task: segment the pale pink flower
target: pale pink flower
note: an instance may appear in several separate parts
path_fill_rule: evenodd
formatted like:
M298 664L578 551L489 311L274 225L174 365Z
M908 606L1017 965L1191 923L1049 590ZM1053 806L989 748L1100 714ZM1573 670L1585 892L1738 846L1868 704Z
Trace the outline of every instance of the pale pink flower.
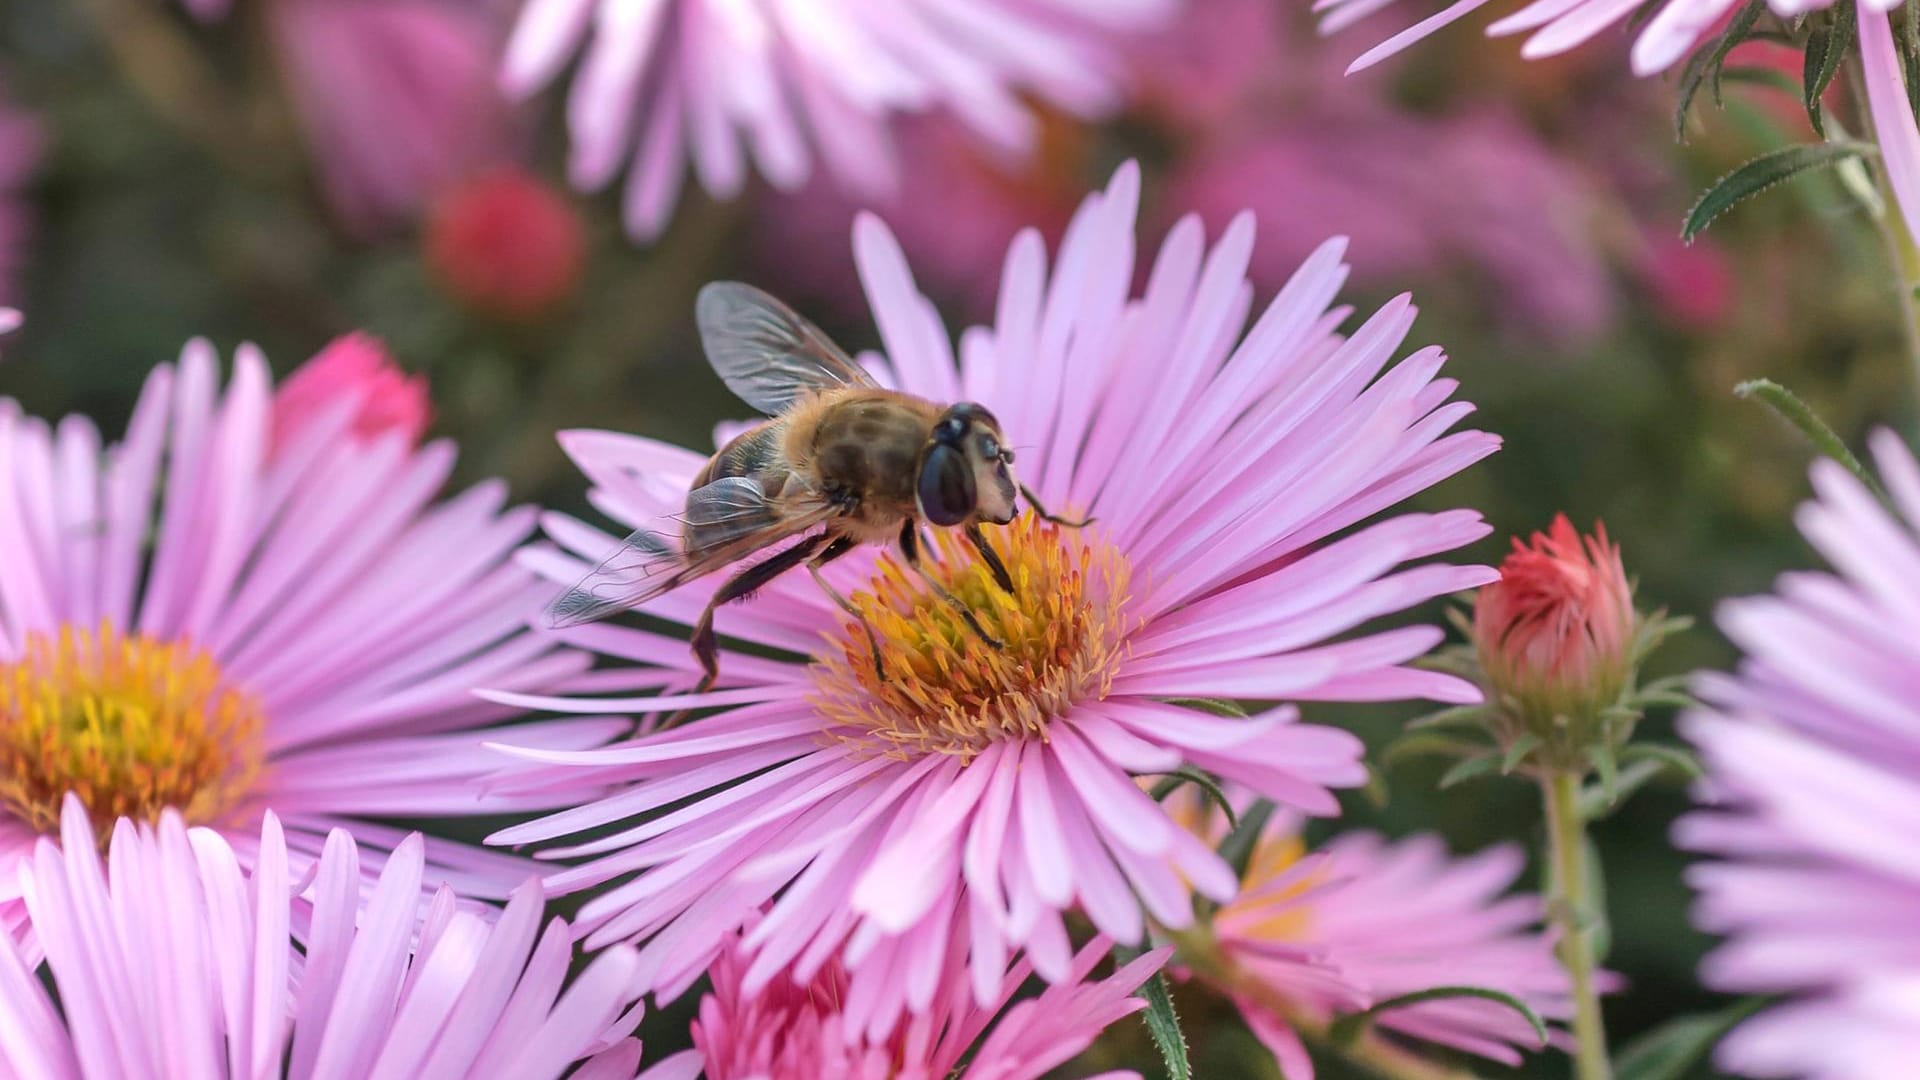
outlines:
M316 858L288 847L278 819L269 812L246 852L255 869L216 831L188 827L170 811L154 826L120 819L103 862L87 810L70 797L62 815L60 844L42 839L20 871L21 886L59 1003L34 974L39 959L10 938L0 945L0 1072L34 1080L259 1077L557 1077L583 1058L596 1057L574 1077L632 1077L639 1046L620 1036L636 1003L630 988L634 951L619 946L603 952L562 991L572 952L568 926L556 917L541 931L542 896L536 881L519 886L497 923L459 909L444 884L426 902L423 839L415 833L379 857L363 908L360 854L350 834L335 829Z
M324 193L345 227L369 235L413 222L443 188L508 155L512 117L493 80L502 31L495 18L465 0L269 0L263 11Z
M1320 1024L1409 993L1445 986L1476 986L1508 993L1550 1020L1572 1015L1568 979L1541 924L1545 906L1535 894L1507 892L1525 869L1524 853L1512 846L1495 847L1466 858L1453 858L1439 838L1428 834L1394 841L1369 832L1349 832L1309 853L1297 814L1275 814L1263 828L1250 857L1240 895L1212 918L1213 940L1242 983L1221 986L1291 1080L1313 1080L1313 1064L1291 1023L1303 1018ZM1537 1037L1525 1018L1507 1006L1479 998L1448 998L1382 1011L1374 1022L1377 1029L1517 1066L1521 1047L1538 1048ZM1175 796L1190 827L1217 842L1227 831L1226 817L1186 791Z
M1881 152L1881 162L1910 233L1920 242L1920 135L1889 24L1889 13L1900 6L1897 0L1863 0L1857 7L1857 31L1874 139ZM1524 7L1489 26L1488 34L1531 33L1521 52L1529 60L1556 55L1580 45L1647 7L1636 0L1531 0ZM1666 0L1638 32L1631 53L1632 69L1641 76L1665 71L1700 46L1729 20L1738 5L1736 0ZM1352 63L1350 72L1369 67L1477 10L1489 0L1456 0L1452 4L1372 48ZM1396 0L1315 0L1314 11L1323 13L1321 32L1333 33L1393 5ZM1790 21L1831 5L1833 0L1769 0L1769 10Z
M590 37L566 110L572 137L571 173L577 186L598 190L628 167L624 204L628 228L638 240L655 238L669 221L689 164L704 188L721 199L737 195L754 169L781 190L798 187L819 167L864 196L898 189L899 162L889 125L900 114L944 111L962 120L978 137L1014 156L1032 149L1036 124L1023 94L1080 117L1104 117L1121 102L1120 41L1125 35L1160 25L1178 9L1178 0L979 0L964 4L932 0L638 0L530 0L507 52L504 81L511 92L525 95L554 80Z
M350 433L356 438L373 441L392 431L411 444L418 441L433 418L426 377L404 373L380 340L362 332L337 338L278 385L273 396L272 428L275 449L295 444L312 424L326 421L330 413L343 406L351 411Z
M1680 821L1675 838L1685 846L1717 856L1688 874L1699 894L1695 923L1729 939L1702 964L1706 983L1731 992L1799 995L1741 1024L1719 1046L1717 1061L1742 1075L1823 1080L1894 1080L1911 1075L1920 1048L1920 727L1920 466L1895 434L1875 433L1871 447L1891 504L1885 505L1840 466L1824 459L1812 470L1816 498L1797 515L1801 532L1836 567L1832 573L1805 571L1784 575L1772 595L1724 603L1718 622L1746 656L1736 675L1702 677L1695 688L1708 707L1683 717L1682 731L1698 746L1709 774L1699 793L1706 808Z
M504 485L488 481L446 501L435 501L453 466L455 448L444 442L417 447L408 429L354 437L364 402L350 394L303 416L295 437L277 440L273 382L261 353L243 346L223 394L215 349L199 340L150 375L123 439L105 445L92 421L75 415L51 425L0 399L0 903L18 897L10 868L55 826L62 795L77 790L102 832L123 815L150 822L171 806L191 824L218 827L249 862L263 812L276 811L296 854L316 855L333 827L350 822L373 869L404 832L368 819L508 813L561 805L562 798L486 793L475 782L495 765L481 743L518 711L473 698L473 685L550 688L588 664L525 627L549 590L510 558L536 523L532 508L506 509ZM433 848L433 874L471 897L500 898L528 875L527 862L451 842ZM530 725L512 738L574 749L599 743L618 725Z
M1222 227L1242 210L1254 210L1259 228L1250 278L1258 288L1278 288L1330 232L1351 238L1356 281L1371 286L1395 286L1415 274L1461 281L1463 294L1500 297L1502 317L1534 339L1580 343L1603 331L1617 304L1613 275L1595 225L1614 209L1589 176L1509 113L1486 105L1414 116L1398 104L1386 79L1343 79L1319 43L1293 29L1271 0L1208 0L1205 17L1195 15L1144 39L1128 56L1140 87L1132 114L1173 150L1163 182L1152 183L1147 221L1166 225L1192 210L1210 227ZM1021 228L1037 227L1050 242L1057 240L1109 148L1098 131L1043 112L1037 152L1012 167L985 152L959 122L947 117L920 118L899 127L903 182L892 196L859 198L821 180L764 201L753 233L763 273L794 301L823 302L856 318L864 305L843 237L862 209L884 215L934 298L970 314L991 313L1005 249Z
M929 1009L889 1036L874 1038L863 1034L849 1013L859 1008L844 970L830 963L804 985L776 984L755 992L747 989L746 978L756 956L735 936L709 971L713 989L701 1002L692 1030L694 1049L660 1063L646 1080L698 1075L719 1080L1038 1080L1086 1049L1105 1028L1147 1006L1134 992L1167 960L1168 950L1156 950L1130 961L1102 980L1090 981L1089 976L1110 948L1102 939L1086 945L1074 956L1066 978L1035 996L1007 1006L1032 972L1024 960L1005 973L986 1004L975 1002L965 970L954 965L937 971L938 988ZM1139 1079L1136 1072L1102 1073L1103 1080Z
M1076 532L1023 515L992 538L1022 591L978 609L1006 641L1006 653L987 650L889 556L863 548L825 569L874 622L893 677L878 681L863 637L805 575L785 576L718 617L717 632L763 649L722 651L720 690L688 696L697 668L681 636L600 624L563 632L566 640L641 665L607 672L608 689L668 689L662 697L491 696L505 703L593 714L725 707L721 713L592 752L513 748L528 764L497 786L547 799L609 783L620 791L492 837L498 843L550 842L678 803L671 814L548 852L585 861L548 879L557 892L611 883L581 909L590 944L642 940L641 978L669 998L691 986L733 930L771 905L747 938L757 957L744 982L756 994L790 966L804 983L838 955L864 1002L860 1029L883 1034L903 1010L925 1011L940 985L926 973L962 933L978 1001L990 1000L1012 953L1025 950L1042 977L1060 983L1072 966L1063 914L1077 906L1112 940L1140 942L1146 913L1170 928L1192 924L1191 892L1226 901L1237 889L1229 867L1134 786L1133 776L1197 766L1313 815L1339 812L1329 788L1362 784L1361 745L1344 731L1300 723L1291 704L1230 720L1177 703L1193 696L1267 700L1479 699L1470 684L1411 665L1442 638L1433 627L1360 630L1378 618L1492 579L1489 568L1430 564L1394 570L1486 535L1473 511L1401 515L1354 532L1349 529L1495 450L1494 436L1448 430L1469 414L1433 347L1393 363L1415 314L1402 296L1343 338L1349 308L1330 307L1347 274L1339 240L1320 249L1251 325L1253 221L1240 217L1210 249L1197 219L1177 224L1135 292L1138 170L1129 164L1075 216L1049 276L1043 242L1025 233L1010 251L997 324L966 331L958 355L889 231L870 216L855 227L856 254L887 355L868 357L877 378L938 401L978 400L996 413L1019 456L1021 477L1049 507L1098 517ZM626 527L675 515L706 455L637 436L571 431L561 441L595 485L591 498ZM556 515L547 531L568 553L530 553L527 560L558 582L572 582L612 550L607 534ZM995 597L986 570L942 534L931 569L963 596ZM691 623L715 586L711 581L670 593L644 610L658 619Z

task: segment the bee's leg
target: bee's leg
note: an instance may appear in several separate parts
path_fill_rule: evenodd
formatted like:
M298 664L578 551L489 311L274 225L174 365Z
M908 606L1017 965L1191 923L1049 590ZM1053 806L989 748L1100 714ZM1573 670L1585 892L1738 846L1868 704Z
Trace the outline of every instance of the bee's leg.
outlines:
M1031 490L1023 484L1019 489L1022 495L1039 517L1054 524L1077 529L1091 524L1095 519L1091 517L1075 520L1055 515L1047 511Z
M858 621L865 634L870 648L874 670L878 678L884 682L886 677L875 632L865 617L847 597L829 583L821 572L821 568L857 546L855 541L847 537L838 537L807 562L809 572L820 589L824 592L844 611Z
M748 595L788 570L807 560L828 539L823 533L805 538L794 545L763 561L736 574L715 591L697 621L690 639L691 648L705 675L690 693L704 693L712 688L718 678L718 648L713 626L715 612L720 606ZM683 720L690 710L681 710L662 723L661 728L671 727Z
M1013 595L1016 591L1009 572L1004 564L990 544L977 523L970 523L963 528L965 537L981 556L982 560L988 567L998 585L1008 594Z
M987 632L966 604L944 587L925 567L919 558L919 544L916 523L910 520L902 529L900 543L905 560L929 588L959 614L971 630L991 646L997 649L1004 647L1004 643Z

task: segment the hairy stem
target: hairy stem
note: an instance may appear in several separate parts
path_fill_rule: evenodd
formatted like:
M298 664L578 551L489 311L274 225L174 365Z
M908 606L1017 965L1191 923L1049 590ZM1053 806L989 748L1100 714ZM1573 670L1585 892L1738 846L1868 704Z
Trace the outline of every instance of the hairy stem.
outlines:
M1558 932L1560 957L1570 977L1574 1005L1575 1073L1578 1080L1611 1080L1612 1072L1596 987L1593 936L1589 915L1595 910L1585 863L1585 833L1578 803L1580 778L1575 772L1563 769L1550 772L1542 780L1548 828L1548 848L1554 881L1549 912Z

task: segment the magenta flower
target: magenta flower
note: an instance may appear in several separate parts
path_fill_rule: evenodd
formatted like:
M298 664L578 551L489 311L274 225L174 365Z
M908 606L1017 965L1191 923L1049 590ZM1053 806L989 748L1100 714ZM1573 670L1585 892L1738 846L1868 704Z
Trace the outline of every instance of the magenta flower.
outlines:
M1834 462L1821 461L1812 470L1817 498L1799 513L1800 531L1837 568L1834 573L1798 572L1782 577L1773 595L1727 602L1719 624L1747 656L1736 675L1703 677L1696 690L1709 707L1683 718L1682 730L1699 748L1708 770L1703 810L1681 821L1675 836L1685 846L1717 856L1688 875L1699 893L1696 923L1729 939L1702 966L1706 982L1725 990L1802 995L1741 1024L1720 1046L1717 1060L1729 1070L1755 1076L1801 1076L1827 1080L1906 1076L1920 1050L1920 922L1920 697L1915 641L1920 643L1920 465L1895 435L1882 431L1871 442L1892 510Z
M352 414L347 430L356 438L372 440L391 432L399 434L408 445L418 442L433 419L426 377L405 374L380 340L363 333L352 333L330 343L277 387L273 397L272 427L275 451L295 444L316 423L324 422L335 405L351 401Z
M1199 977L1212 981L1220 970L1233 971L1234 981L1220 985L1291 1080L1313 1080L1313 1064L1291 1023L1304 1018L1322 1026L1337 1014L1361 1011L1386 1000L1435 987L1469 985L1507 992L1550 1020L1571 1016L1569 982L1540 923L1545 907L1536 895L1507 893L1526 865L1517 848L1496 847L1464 859L1452 858L1439 838L1428 834L1392 842L1374 833L1347 833L1309 854L1296 815L1278 814L1264 828L1249 860L1240 896L1213 915L1212 930L1222 964ZM1381 1012L1375 1025L1382 1030L1517 1066L1520 1048L1537 1046L1535 1031L1515 1010L1482 998L1447 998ZM1228 830L1225 817L1183 791L1179 809L1195 831L1217 841Z
M378 857L364 908L359 850L345 830L332 831L316 861L289 849L277 818L269 812L244 858L218 832L189 828L171 811L154 826L119 820L103 865L87 809L70 797L62 815L60 845L42 839L20 871L21 888L58 995L58 1006L33 972L38 963L11 939L0 941L0 1060L9 1076L49 1079L138 1077L392 1077L557 1077L582 1058L595 1057L576 1077L632 1077L639 1045L618 1035L631 1026L633 950L615 947L602 953L562 992L572 950L567 924L556 917L541 931L542 894L533 880L517 888L497 923L460 910L446 885L423 903L424 845L418 833Z
M24 268L33 215L25 191L38 165L42 146L42 135L38 124L31 116L0 101L0 310L20 300L19 276ZM8 326L5 314L0 311L0 335L18 326L17 311L12 326Z
M928 974L938 984L929 1009L890 1036L875 1038L862 1034L861 1005L839 964L828 964L804 986L775 984L757 992L747 990L745 977L755 964L754 952L735 936L711 968L712 991L703 999L691 1031L695 1049L660 1062L646 1080L669 1080L697 1076L717 1080L1037 1080L1086 1049L1105 1028L1147 1006L1134 992L1167 960L1167 949L1140 956L1097 982L1088 979L1110 946L1100 939L1082 948L1073 958L1066 978L1036 996L1006 1007L1031 973L1026 962L1017 963L999 980L987 1004L976 1003L965 971L954 967ZM1138 1079L1136 1072L1103 1073L1102 1080Z
M581 909L590 944L642 940L641 978L668 997L687 989L733 930L772 905L746 938L757 957L744 982L756 994L791 964L803 984L840 956L877 1032L933 1003L936 981L906 977L957 946L968 956L978 1001L989 1001L1013 952L1025 950L1046 980L1066 980L1073 960L1062 915L1077 906L1114 941L1140 942L1146 913L1170 928L1191 925L1193 889L1224 902L1237 888L1230 868L1135 786L1133 776L1197 766L1313 815L1338 813L1330 788L1363 783L1358 740L1336 729L1301 724L1291 704L1231 720L1177 702L1206 696L1274 700L1478 699L1471 685L1409 665L1442 638L1426 626L1353 633L1375 618L1490 580L1487 567L1396 566L1465 545L1488 531L1472 511L1403 515L1352 533L1348 529L1495 450L1494 436L1448 430L1468 414L1433 347L1392 363L1415 312L1402 296L1343 339L1341 242L1328 242L1248 329L1253 222L1239 218L1210 250L1196 219L1175 226L1138 295L1133 292L1138 171L1129 165L1075 217L1049 281L1043 244L1029 233L1012 247L997 325L966 332L958 359L887 228L867 217L855 229L856 254L888 355L869 359L878 378L936 400L977 399L996 413L1019 456L1021 475L1048 507L1091 511L1098 522L1072 532L1025 513L992 537L1019 588L1010 598L944 533L931 569L1006 646L989 650L892 558L864 548L826 569L875 629L891 677L876 677L865 639L804 575L782 578L718 618L719 634L784 654L722 649L720 690L687 696L697 670L683 638L604 624L563 632L566 640L639 665L601 675L607 689L666 689L664 697L491 696L502 703L592 714L725 708L720 714L593 751L514 747L528 765L497 788L547 800L606 784L617 792L490 838L502 844L548 842L676 804L673 813L548 852L588 860L548 879L557 892L612 883ZM571 431L562 442L594 483L593 500L625 526L676 514L704 455L636 436ZM609 536L557 515L547 531L570 555L539 553L528 559L556 581L573 582L611 549ZM711 592L703 585L673 591L645 609L656 618L691 623Z
M1106 115L1120 103L1118 38L1171 18L1179 0L978 0L965 4L920 0L875 4L860 0L532 0L524 10L507 54L504 81L511 92L525 95L554 80L588 37L592 39L568 100L573 179L583 189L603 188L632 160L624 198L628 228L638 240L657 237L669 220L689 164L705 189L723 199L740 193L751 166L782 190L797 187L820 165L863 196L897 189L898 162L888 125L896 115L937 110L954 114L980 137L1009 153L1024 154L1034 143L1035 123L1023 94L1086 118Z
M213 347L197 341L150 377L123 440L108 445L84 416L49 424L0 399L0 901L17 897L10 868L56 827L63 795L76 791L103 834L122 816L150 822L172 807L190 824L218 827L249 863L263 812L276 811L296 855L316 856L332 828L350 822L373 869L404 833L366 818L487 814L555 806L559 799L482 793L474 781L495 767L479 733L516 712L472 697L473 685L550 688L588 663L527 631L524 621L547 599L547 588L509 559L536 522L531 508L504 509L505 491L496 481L435 504L454 462L450 444L415 445L411 428L354 432L381 379L333 380L329 391L276 396L264 357L242 347L223 394ZM525 861L448 843L433 848L433 873L469 896L501 898L529 873ZM528 726L513 738L573 749L596 744L615 729L599 723ZM304 373L287 385L313 389Z
M412 223L444 189L508 155L513 117L493 82L503 28L479 6L457 0L273 0L263 8L287 85L325 194L342 223L356 233L369 234Z

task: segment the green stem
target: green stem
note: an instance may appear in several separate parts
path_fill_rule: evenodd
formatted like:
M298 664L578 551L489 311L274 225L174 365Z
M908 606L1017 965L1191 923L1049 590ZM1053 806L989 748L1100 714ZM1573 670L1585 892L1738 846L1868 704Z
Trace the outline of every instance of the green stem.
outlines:
M1553 874L1553 894L1550 901L1550 915L1559 932L1559 951L1570 978L1574 1005L1575 1071L1578 1080L1611 1080L1612 1073L1595 982L1595 962L1589 914L1594 910L1585 863L1584 823L1579 812L1579 776L1570 770L1556 770L1542 778L1548 829L1548 845Z

